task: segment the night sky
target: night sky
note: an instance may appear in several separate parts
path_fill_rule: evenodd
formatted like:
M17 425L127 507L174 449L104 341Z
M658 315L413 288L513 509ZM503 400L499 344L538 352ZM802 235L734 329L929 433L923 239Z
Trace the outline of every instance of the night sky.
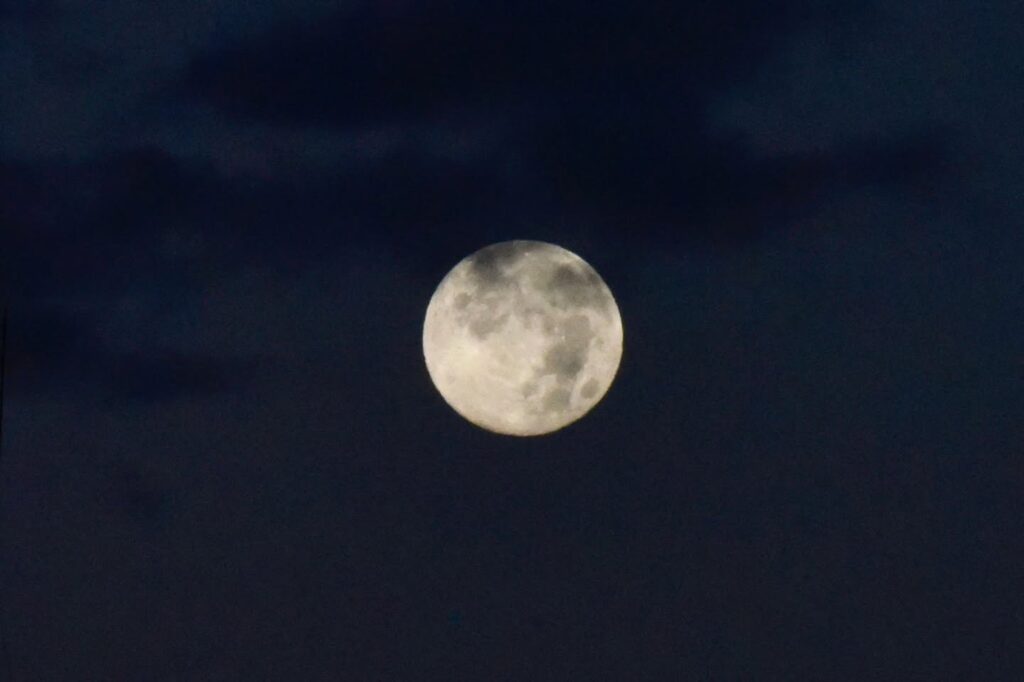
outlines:
M0 300L10 306L6 415L0 482L0 680L471 680L1019 680L1024 667L1024 7L1015 0L468 1L184 0L15 0L0 5ZM505 239L542 239L573 250L595 267L615 294L626 331L619 375L602 402L582 420L547 437L509 438L478 429L448 408L429 380L420 346L424 311L437 283L464 255Z

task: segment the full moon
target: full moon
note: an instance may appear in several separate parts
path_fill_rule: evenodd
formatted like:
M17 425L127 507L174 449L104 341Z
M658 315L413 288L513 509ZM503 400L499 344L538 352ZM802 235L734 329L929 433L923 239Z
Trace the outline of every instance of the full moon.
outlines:
M490 431L506 435L529 436L551 433L581 418L603 398L616 375L622 354L623 332L619 311L611 292L596 271L580 257L560 246L538 241L518 240L492 244L463 259L441 280L427 308L423 332L423 351L430 378L445 401L468 421Z

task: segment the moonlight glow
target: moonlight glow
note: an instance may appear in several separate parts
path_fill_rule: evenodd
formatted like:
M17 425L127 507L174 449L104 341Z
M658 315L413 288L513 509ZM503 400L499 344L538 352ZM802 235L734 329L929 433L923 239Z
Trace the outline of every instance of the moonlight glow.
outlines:
M447 404L472 423L498 433L524 436L550 433L579 419L599 402L613 382L621 357L623 334L619 310L608 287L588 263L561 247L538 241L510 241L489 246L462 260L440 283L428 306L423 332L423 350L430 377Z

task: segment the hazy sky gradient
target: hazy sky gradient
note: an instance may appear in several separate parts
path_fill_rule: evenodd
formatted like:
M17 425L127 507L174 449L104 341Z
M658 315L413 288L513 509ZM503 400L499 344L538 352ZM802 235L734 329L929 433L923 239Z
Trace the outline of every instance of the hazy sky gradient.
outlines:
M1024 532L1024 304L1023 168L1024 12L1011 0L991 2L518 2L63 2L0 7L0 286L11 311L0 600L16 680L661 679L1012 679L1021 667ZM516 238L557 242L592 263L613 290L624 318L625 350L617 381L598 408L575 425L544 439L506 439L475 429L447 407L429 382L419 345L424 311L436 284L458 260L486 244Z

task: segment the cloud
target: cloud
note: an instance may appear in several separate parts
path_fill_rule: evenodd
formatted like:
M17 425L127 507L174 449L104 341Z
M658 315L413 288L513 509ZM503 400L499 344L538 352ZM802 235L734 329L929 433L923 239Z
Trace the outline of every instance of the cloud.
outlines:
M348 125L363 122L424 116L451 108L532 105L561 107L564 102L616 96L624 88L650 92L667 86L671 98L685 98L746 76L780 34L801 24L801 17L816 14L809 4L798 1L767 3L746 1L719 4L667 2L597 4L576 0L560 3L524 2L513 6L463 1L444 3L366 3L321 21L299 26L294 23L256 39L208 52L191 63L184 87L237 113L274 120Z
M5 232L2 255L7 289L21 295L45 295L73 290L79 295L138 287L177 264L183 255L171 241L171 236L196 215L196 210L209 202L213 185L209 172L191 168L154 149L139 149L82 162L11 162L0 164L0 191L10 198L1 209Z
M29 393L66 394L88 394L97 399L151 404L197 396L211 395L239 389L245 386L260 362L254 358L230 358L199 352L156 347L142 351L127 351L118 349L103 341L94 331L94 321L89 315L72 313L64 307L37 305L14 307L11 317L10 377L13 385Z
M942 136L868 138L817 151L764 157L708 125L708 106L717 94L751 78L774 49L829 10L793 1L776 3L738 2L710 9L677 2L596 7L590 3L518 4L513 11L485 3L375 3L357 7L304 23L291 19L275 26L263 16L252 31L233 34L222 49L195 39L176 47L174 64L201 49L182 74L179 108L191 100L194 116L154 137L164 146L129 146L84 159L10 162L0 166L0 191L16 198L1 209L9 232L5 239L7 288L39 295L63 291L106 293L143 288L200 288L219 273L259 265L295 273L367 240L383 247L415 271L427 272L486 243L524 236L554 240L571 223L614 251L737 245L778 229L834 191L912 184L944 163ZM243 136L223 149L224 126L206 125L195 97L237 114L236 127L255 120L260 146ZM334 151L324 159L307 150L329 143Z
M774 50L829 11L793 0L773 4L742 2L711 8L662 2L602 7L576 1L553 6L526 2L509 11L484 2L369 4L305 24L292 21L230 36L227 48L209 48L198 38L174 46L168 64L187 64L177 90L164 92L194 115L157 135L163 146L112 146L100 155L0 163L0 191L11 199L0 208L4 229L3 290L41 311L53 304L83 328L64 330L66 347L53 346L49 366L140 402L230 389L229 370L247 367L248 359L224 360L201 347L180 348L150 333L147 343L121 349L94 332L102 308L134 296L173 310L231 274L260 268L295 277L369 245L393 266L435 282L456 260L488 243L526 237L560 242L576 226L612 260L618 255L741 245L781 229L834 193L933 187L946 179L948 131L859 137L815 150L763 154L711 124L709 110L716 96L751 79ZM251 138L241 135L225 147L215 142L235 125L253 131L262 144L247 161ZM331 151L303 151L324 143ZM198 103L214 104L230 117Z
M0 111L0 155L28 159L59 155L81 157L117 147L131 147L145 142L157 128L182 115L168 86L194 55L222 41L238 41L261 33L283 16L301 15L312 21L338 5L331 0L267 0L259 3L153 1L144 3L120 2L90 3L79 0L44 0L28 3L3 3L0 9L0 61L4 68L5 88L10 94Z
M5 229L1 254L4 289L12 296L37 298L67 295L83 298L173 289L179 294L203 288L219 275L253 266L300 267L314 260L328 242L337 247L355 219L372 220L377 206L371 197L362 197L367 188L354 178L337 188L322 180L302 183L245 176L226 177L206 160L178 158L158 148L145 147L113 152L82 161L0 162L0 191L9 198L0 209ZM397 193L411 191L402 185L392 190ZM382 216L402 208L383 209Z
M732 246L784 227L793 216L834 191L911 186L943 163L947 150L940 135L864 137L806 153L761 158L740 139L719 131L708 118L716 97L751 80L788 39L840 18L855 20L871 11L792 1L773 3L738 2L714 5L664 2L604 5L583 2L518 4L512 9L470 2L369 4L308 26L293 24L194 58L182 84L184 91L237 117L286 127L303 126L356 130L369 125L458 127L459 122L487 123L495 132L489 154L463 163L422 156L391 156L352 180L363 189L348 196L373 197L378 209L364 204L364 215L403 251L402 240L445 232L440 238L463 248L459 232L481 233L480 223L499 222L482 232L497 239L522 235L524 224L542 232L564 218L592 223L588 231L615 248L691 248L696 245Z
M255 359L206 352L201 335L183 346L180 336L144 324L127 340L100 332L105 320L124 314L126 302L139 301L171 318L208 285L231 264L229 241L236 233L203 230L233 212L224 209L232 201L234 189L205 164L178 160L156 149L141 148L82 161L10 162L0 164L0 190L7 196L0 213L5 229L0 257L0 294L11 307L11 380L28 392L88 394L95 398L138 403L154 403L233 390L243 386Z

